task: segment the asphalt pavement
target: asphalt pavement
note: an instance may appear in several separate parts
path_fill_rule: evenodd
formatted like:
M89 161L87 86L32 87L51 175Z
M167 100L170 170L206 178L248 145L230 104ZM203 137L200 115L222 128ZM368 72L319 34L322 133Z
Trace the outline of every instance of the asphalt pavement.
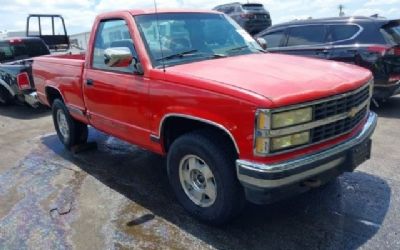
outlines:
M373 150L372 159L361 166L353 173L347 173L326 186L272 205L259 206L248 204L241 216L230 224L218 228L205 225L191 218L176 201L168 184L165 168L165 159L152 153L90 129L90 141L97 142L98 148L77 154L72 154L64 149L55 134L50 113L47 109L36 110L23 106L0 107L0 249L215 249L400 249L400 95L391 99L374 110L379 116L379 123L373 139Z

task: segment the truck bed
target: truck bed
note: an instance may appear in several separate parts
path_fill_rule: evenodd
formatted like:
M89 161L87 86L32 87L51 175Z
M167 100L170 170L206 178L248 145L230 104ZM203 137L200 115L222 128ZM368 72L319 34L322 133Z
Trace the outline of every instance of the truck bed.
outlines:
M33 65L33 70L34 80L38 94L39 100L44 104L49 104L49 100L47 100L45 86L51 86L62 91L62 95L65 100L63 101L73 107L84 110L84 105L82 95L82 78L85 59L85 54L80 54L78 55L52 55L35 58ZM63 84L62 90L58 87Z

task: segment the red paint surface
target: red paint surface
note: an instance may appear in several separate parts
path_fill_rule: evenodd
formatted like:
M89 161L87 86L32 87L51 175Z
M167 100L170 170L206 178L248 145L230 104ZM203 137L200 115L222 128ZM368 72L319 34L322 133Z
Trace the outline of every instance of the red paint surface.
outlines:
M290 159L297 156L310 153L341 142L360 130L356 127L352 133L327 142L304 149L274 157L255 157L253 153L253 139L256 108L273 108L302 103L346 92L360 87L372 77L370 72L361 68L340 63L275 54L257 54L197 62L167 68L166 72L152 67L144 45L133 19L131 15L150 13L152 11L120 11L98 16L93 27L92 34L96 33L98 24L101 19L122 18L128 23L144 72L143 76L96 70L91 67L93 49L91 45L86 56L46 56L35 59L33 66L33 73L40 100L47 104L45 87L53 87L60 92L68 106L76 108L91 116L91 120L72 112L75 118L92 125L102 131L161 154L164 153L162 145L151 141L150 135L160 136L160 125L165 116L173 114L187 115L211 121L224 127L232 134L240 150L240 158L262 162L273 162ZM94 81L94 86L86 86L85 81L90 78ZM91 37L89 44L93 44L94 37ZM181 11L159 11L163 12L183 12Z

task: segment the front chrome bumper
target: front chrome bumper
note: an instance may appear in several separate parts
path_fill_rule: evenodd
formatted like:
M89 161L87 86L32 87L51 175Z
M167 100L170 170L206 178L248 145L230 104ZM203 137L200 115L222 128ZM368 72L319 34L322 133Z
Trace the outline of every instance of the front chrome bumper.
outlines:
M262 164L244 160L237 160L236 164L238 180L246 187L261 189L273 189L301 182L339 166L345 165L347 158L347 152L353 148L362 144L369 140L375 130L377 123L377 115L371 111L362 130L359 134L344 142L331 148L295 159L284 162L273 164Z

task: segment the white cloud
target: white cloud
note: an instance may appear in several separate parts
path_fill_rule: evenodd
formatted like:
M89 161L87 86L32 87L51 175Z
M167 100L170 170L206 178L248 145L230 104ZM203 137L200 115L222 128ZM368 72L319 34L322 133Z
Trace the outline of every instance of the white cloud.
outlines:
M65 17L67 28L70 34L89 30L97 13L120 9L147 8L153 8L153 0L46 0L1 0L0 11L0 30L24 30L26 17L30 13L50 13L61 14ZM369 15L377 13L390 18L399 18L400 14L400 0L343 0L339 1L335 0L289 0L285 1L275 0L254 0L263 4L270 11L274 24L295 19L312 17L316 18L334 16L338 15L337 5L340 3L345 5L345 13L350 14L365 15ZM158 8L189 8L210 9L219 4L237 1L235 0L157 0Z
M374 6L391 5L400 5L400 0L384 0L386 1L378 0L370 0L364 5L367 6Z

